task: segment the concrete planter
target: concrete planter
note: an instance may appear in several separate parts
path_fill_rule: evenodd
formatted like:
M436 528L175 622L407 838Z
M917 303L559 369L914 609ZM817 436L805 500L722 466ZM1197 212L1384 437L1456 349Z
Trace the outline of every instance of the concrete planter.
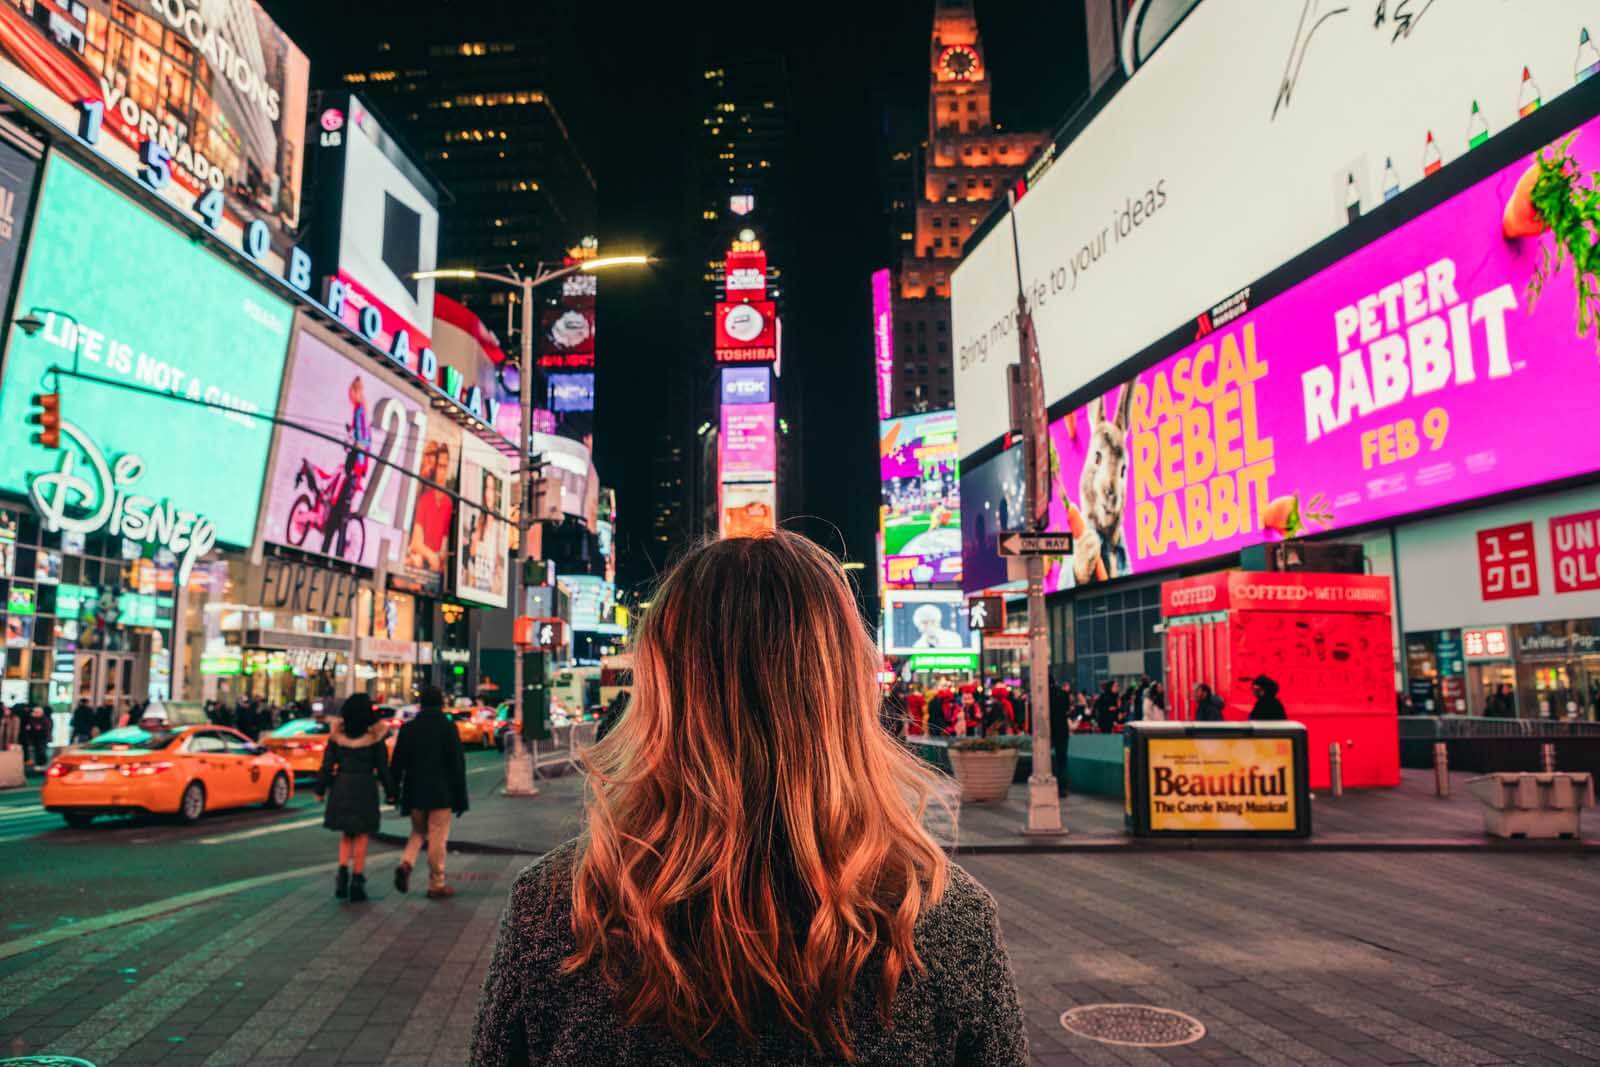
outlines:
M1521 838L1578 838L1581 833L1581 809L1594 804L1593 781L1587 773L1548 773L1517 772L1492 774L1469 779L1468 788L1484 806L1485 833L1493 836Z
M948 754L954 775L961 787L962 802L980 802L1004 799L1009 792L1018 758L1018 749L1006 748L998 751L966 750L952 747Z

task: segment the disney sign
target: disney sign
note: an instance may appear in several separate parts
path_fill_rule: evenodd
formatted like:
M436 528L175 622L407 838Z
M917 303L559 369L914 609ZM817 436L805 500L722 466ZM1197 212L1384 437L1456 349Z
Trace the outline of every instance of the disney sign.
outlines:
M195 562L216 546L216 529L210 520L195 512L176 509L171 502L129 493L144 472L145 462L138 454L123 454L110 463L97 444L71 422L61 421L61 433L76 445L76 451L63 446L56 471L34 474L29 479L29 495L47 529L86 534L102 531L170 550L180 561L175 581L185 585Z

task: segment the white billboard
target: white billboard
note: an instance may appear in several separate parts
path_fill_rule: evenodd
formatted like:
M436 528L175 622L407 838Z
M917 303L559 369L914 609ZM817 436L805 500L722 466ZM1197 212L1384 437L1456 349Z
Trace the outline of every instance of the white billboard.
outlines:
M1456 0L1443 4L1333 5L1248 0L1204 0L1057 158L1015 207L1022 277L1039 334L1047 403L1073 393L1180 326L1593 74L1597 58L1588 32L1600 30L1594 0ZM1008 422L1004 365L1015 361L1018 278L1010 220L1003 220L969 254L954 273L952 307L961 457L1002 436Z
M433 328L434 280L413 278L415 273L433 270L437 265L439 214L434 191L396 142L384 130L358 97L349 97L338 253L339 276L359 297L376 303L385 314L384 333L392 333L398 326L390 316L396 316L419 335L411 339L415 351L426 345Z

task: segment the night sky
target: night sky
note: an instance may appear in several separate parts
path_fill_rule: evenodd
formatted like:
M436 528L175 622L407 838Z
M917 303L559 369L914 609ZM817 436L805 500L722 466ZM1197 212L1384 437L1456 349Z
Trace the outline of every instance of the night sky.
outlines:
M881 214L876 175L874 98L925 109L932 0L887 0L791 5L546 3L510 5L453 2L320 5L267 0L264 5L311 56L313 85L330 84L352 42L372 38L374 11L417 25L449 26L428 35L442 39L548 38L552 72L546 88L598 181L601 249L608 251L646 249L668 258L649 274L609 273L599 301L596 461L605 483L618 488L623 580L645 579L665 562L649 551L650 445L657 433L661 387L682 357L671 350L678 286L667 272L701 269L670 247L686 203L682 155L689 123L698 119L690 93L708 63L739 55L782 55L790 74L793 262L780 264L786 271L785 361L805 361L805 515L786 522L856 560L872 561L877 501L876 434L868 281L871 270L888 265L892 235ZM1008 128L1054 128L1085 89L1081 3L1022 4L978 1L977 12L995 92L994 117Z

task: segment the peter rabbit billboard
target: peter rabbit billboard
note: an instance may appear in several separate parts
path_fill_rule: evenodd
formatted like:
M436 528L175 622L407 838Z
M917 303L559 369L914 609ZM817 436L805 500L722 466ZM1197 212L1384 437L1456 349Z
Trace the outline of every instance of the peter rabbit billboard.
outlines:
M1600 290L1593 272L1600 164L1600 119L1591 119L1569 135L1487 177L1279 295L1208 331L1183 349L1051 424L1050 528L1075 534L1075 555L1050 562L1047 588L1056 590L1216 557L1266 539L1321 534L1600 470L1594 420L1600 389ZM1591 273L1577 275L1574 257Z

